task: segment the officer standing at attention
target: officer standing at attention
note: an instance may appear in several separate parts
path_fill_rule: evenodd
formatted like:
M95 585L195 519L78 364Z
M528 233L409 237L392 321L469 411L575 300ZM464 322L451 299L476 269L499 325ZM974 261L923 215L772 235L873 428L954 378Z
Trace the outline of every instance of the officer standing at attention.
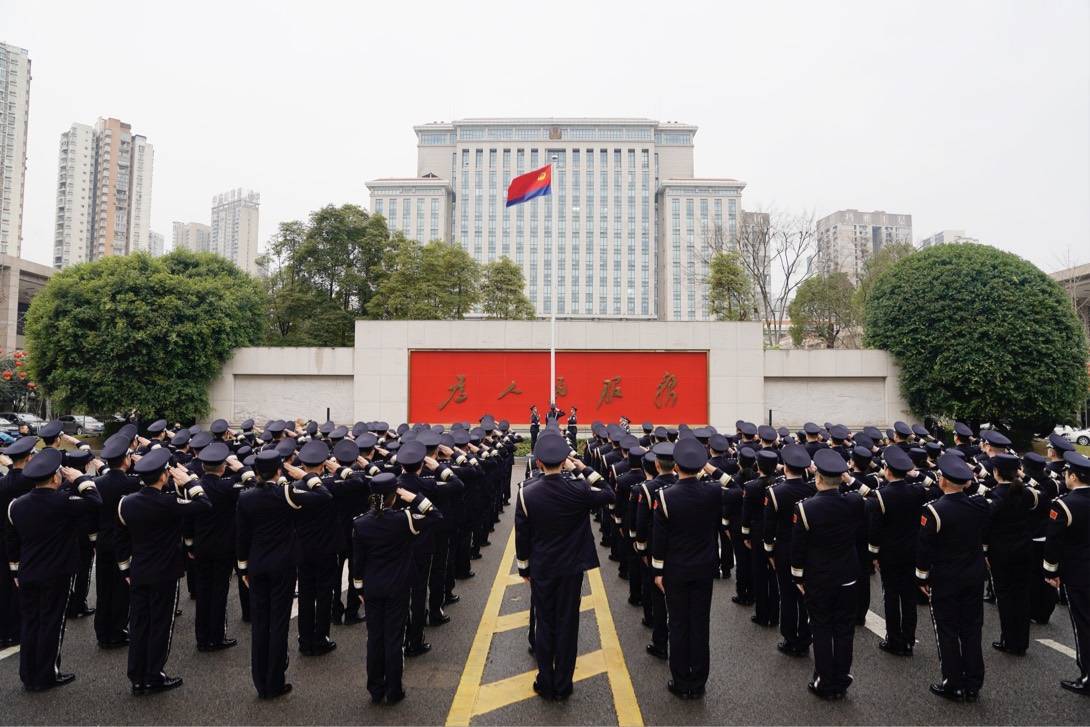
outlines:
M366 613L367 631L366 661L367 687L373 703L395 704L406 697L402 686L404 630L409 607L409 594L414 575L412 541L443 517L424 495L397 486L397 477L391 473L380 473L371 480L370 510L353 521L353 582ZM403 510L392 509L398 498L409 506Z
M654 515L651 563L655 587L665 594L669 623L669 659L672 678L667 685L668 691L683 699L693 699L703 696L710 669L709 634L713 582L719 572L718 535L720 524L722 493L718 483L704 482L698 477L708 462L707 450L696 438L688 437L680 440L674 447L674 460L678 481L657 490Z
M973 473L961 456L947 453L938 458L942 497L925 505L921 519L917 556L916 576L920 588L930 599L943 679L929 687L932 693L953 701L977 701L984 677L984 664L981 646L983 611L981 588L985 574L983 538L990 516L988 503L982 496L966 494L964 488L973 478Z
M570 411L567 420L567 437L572 449L576 449L578 440L577 408L573 406Z
M792 656L805 656L812 641L807 612L801 596L792 579L789 570L793 515L795 503L813 494L815 488L805 480L805 476L812 463L806 448L800 445L787 445L780 452L784 467L785 480L769 489L765 500L763 544L767 556L772 559L780 597L780 630L784 639L776 645L779 652Z
M20 652L20 677L27 691L41 691L71 683L76 675L60 672L66 610L73 579L80 565L80 546L77 539L85 534L80 525L97 512L102 500L91 478L71 468L61 468L63 454L54 448L46 448L32 458L22 471L22 477L35 488L12 501L6 510L8 566L19 592L21 617ZM61 491L62 476L70 483L77 494Z
M292 686L284 680L288 663L287 640L295 579L296 531L294 525L294 513L302 508L319 505L332 497L317 475L305 476L304 491L296 488L280 475L282 470L294 479L303 480L306 472L283 462L278 451L273 448L261 451L254 459L256 486L240 494L237 510L237 565L249 589L252 630L251 672L260 699L272 699L290 693Z
M636 528L635 547L641 558L641 569L643 576L641 587L645 613L644 624L652 629L652 641L646 647L647 652L657 658L664 660L668 659L668 619L664 592L654 585L655 573L651 566L650 556L653 551L653 537L654 507L659 489L673 483L676 479L674 472L674 444L670 442L660 442L653 447L652 452L655 458L656 476L639 484L636 488L635 516ZM649 612L652 619L646 620Z
M95 481L103 502L99 512L96 575L96 610L94 627L99 645L105 649L129 644L128 629L130 600L128 584L118 566L117 549L117 512L121 499L140 490L140 478L128 472L132 463L128 448L130 442L123 433L110 436L104 443L101 456L108 468Z
M340 580L337 573L337 557L344 534L338 526L337 504L334 496L301 511L296 515L297 542L299 547L297 576L298 604L298 644L300 652L306 656L320 656L336 649L336 643L329 637L332 615L332 600L335 587L339 590ZM314 439L305 443L297 454L308 476L321 476L330 454L328 446L320 440ZM331 477L326 483L328 489L334 485Z
M763 548L764 531L766 527L774 528L774 524L765 525L763 507L769 491L777 481L776 476L779 460L776 450L767 448L756 452L755 458L758 476L744 484L740 532L743 538L743 545L749 550L751 559L751 576L754 610L751 621L759 625L769 627L779 625L779 590L775 572ZM745 447L743 451L751 448Z
M1065 479L1068 492L1054 500L1050 511L1044 551L1043 570L1046 580L1053 588L1066 587L1070 614L1076 647L1076 663L1081 673L1077 679L1060 681L1063 688L1081 695L1090 696L1090 459L1074 451L1066 451L1064 457L1067 467Z
M126 496L119 502L116 559L130 586L130 603L128 675L134 697L174 689L182 684L182 677L168 677L163 670L169 654L178 597L178 581L184 573L183 534L184 518L212 510L212 505L196 477L180 467L170 468L171 452L163 447L148 451L134 466L134 473L140 476L144 486L140 491ZM176 492L164 492L164 488L172 478Z
M530 405L530 434L531 438L530 449L532 452L536 445L540 430L540 424L541 420L536 405Z
M791 576L805 599L813 636L814 676L807 686L811 692L824 699L842 699L853 679L851 673L856 603L855 590L859 576L857 535L865 520L865 500L857 493L839 491L848 467L842 456L833 449L818 449L814 455L816 495L796 503L791 548Z
M564 437L547 434L540 438L535 456L544 474L533 488L520 488L515 513L516 556L519 575L530 584L536 620L534 649L539 671L532 688L543 698L563 700L570 696L578 648L579 610L584 571L600 566L588 516L595 510L611 502L615 494L604 484L600 475L585 467L579 478L564 474L564 470L573 471L577 465L568 459L571 451Z
M8 507L15 498L30 492L35 485L25 478L23 470L32 456L38 438L29 436L18 439L2 451L3 455L7 460L8 471L0 480L0 564L9 563L5 533L10 524L7 518ZM3 567L0 573L0 649L17 645L20 640L20 621L19 592L15 582L16 574L8 568Z

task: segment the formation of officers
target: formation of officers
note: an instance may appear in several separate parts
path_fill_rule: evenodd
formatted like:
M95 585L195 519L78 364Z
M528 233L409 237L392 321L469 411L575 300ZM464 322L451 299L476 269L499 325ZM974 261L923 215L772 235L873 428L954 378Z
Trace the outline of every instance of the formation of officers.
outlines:
M237 579L242 618L251 624L251 674L258 696L268 699L287 694L288 644L293 597L298 597L298 651L305 656L320 656L337 648L330 636L330 625L367 623L367 688L374 703L402 701L403 658L428 653L424 626L438 627L451 621L443 608L457 602L456 582L473 577L471 568L510 497L511 468L519 439L507 422L486 415L477 424L390 426L384 422L357 422L350 428L327 422L270 420L259 434L249 419L236 432L223 420L172 432L164 419L151 423L142 437L131 423L106 440L97 458L86 444L64 434L54 421L2 450L8 470L0 482L5 570L0 580L0 635L3 646L20 645L20 677L27 691L42 691L72 682L75 676L60 669L66 618L94 617L94 630L101 648L128 647L127 674L134 696L148 695L180 687L183 678L166 673L182 581L195 601L196 649L212 653L238 645L228 629L228 597L232 578ZM96 584L96 608L86 603L92 565ZM342 602L342 578L349 584Z
M535 687L542 695L563 698L570 690L580 571L598 564L586 531L577 524L579 513L597 508L602 539L629 585L629 603L644 608L643 625L651 629L650 655L670 661L669 691L681 698L702 697L709 672L709 619L713 578L735 576L734 604L753 608L752 622L781 631L780 653L803 657L813 648L814 672L807 688L822 699L842 699L850 686L854 627L863 624L871 602L870 577L880 572L886 633L878 648L896 657L912 657L916 639L918 606L929 604L940 658L941 680L929 686L932 693L954 701L977 701L984 681L982 637L984 600L996 603L1001 627L991 647L1011 657L1025 656L1032 622L1047 623L1059 601L1067 604L1076 643L1078 678L1060 682L1064 690L1090 695L1090 462L1060 435L1050 435L1046 455L1013 453L1010 440L998 431L982 430L978 440L968 426L958 422L949 448L920 426L898 421L884 433L873 426L852 434L844 425L807 423L799 433L738 420L733 434L722 434L712 427L668 429L644 422L640 437L620 425L594 424L584 451L578 455L547 430L536 443L537 467L518 492L516 523L520 573L530 579L537 614L534 646L540 668Z

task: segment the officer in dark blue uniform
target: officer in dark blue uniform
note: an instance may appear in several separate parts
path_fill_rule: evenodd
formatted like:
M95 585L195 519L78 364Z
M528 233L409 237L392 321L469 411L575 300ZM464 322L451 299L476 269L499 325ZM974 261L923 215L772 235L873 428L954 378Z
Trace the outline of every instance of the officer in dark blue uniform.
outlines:
M9 459L7 472L0 480L0 564L9 562L5 534L9 525L7 518L8 507L16 498L29 492L34 488L34 484L27 480L23 474L23 470L33 454L37 441L37 437L27 436L18 439L3 450L3 455ZM5 567L0 574L0 648L6 648L18 644L20 639L20 621L19 594L13 571Z
M913 461L903 448L891 444L883 450L884 472L885 483L875 491L870 502L868 542L872 560L878 563L883 590L886 636L877 644L881 650L900 656L911 656L915 645L917 593L914 570L921 511L928 497L923 485L907 482L906 477L914 467Z
M668 620L664 592L654 585L655 574L650 557L653 550L653 537L654 505L658 490L673 483L676 479L673 456L674 446L673 442L660 442L651 449L655 459L656 476L637 485L636 490L635 514L636 528L635 549L640 554L643 577L641 586L645 614L644 625L652 628L652 641L646 647L647 652L657 658L666 660L668 656ZM648 611L652 619L647 620Z
M973 433L971 428L967 425L961 422L956 422L954 428L954 447L963 452L966 458L970 460L974 459L980 452L980 448L973 444Z
M865 520L865 505L862 497L856 492L841 493L840 488L848 467L842 456L833 449L820 449L814 455L816 494L796 503L791 548L791 575L798 589L804 596L812 630L815 667L813 679L807 684L811 693L826 699L842 699L853 679L850 673L852 661L856 603L855 589L859 575L857 535Z
M655 503L651 563L655 586L665 594L669 619L669 659L672 678L666 686L670 692L684 700L703 696L710 669L709 632L713 582L719 570L718 539L720 524L722 493L719 484L702 480L698 477L708 462L707 450L696 438L680 438L673 450L677 481L658 489Z
M530 447L532 452L536 445L540 430L541 419L538 411L536 405L530 405L530 432L531 442Z
M343 534L342 543L343 549L339 552L332 607L332 623L350 625L361 623L359 595L352 580L352 558L351 537L353 520L369 509L370 479L381 472L379 465L375 463L377 439L373 433L364 432L354 442L346 439L334 446L332 453L339 466L331 483L327 485L334 497L339 526ZM348 564L349 586L342 606L337 586Z
M766 448L756 452L755 459L758 476L745 483L741 517L741 532L743 544L750 553L753 600L755 609L751 620L761 626L775 626L779 624L779 592L777 578L763 547L765 528L775 526L771 524L766 525L764 517L764 504L773 485L780 481L777 475L779 456L774 448Z
M196 605L194 622L198 650L206 652L223 650L237 645L237 639L227 637L227 603L232 573L235 563L234 553L236 536L235 527L237 501L244 486L242 477L226 476L226 460L232 454L226 442L215 441L202 449L197 458L201 463L203 472L199 482L212 505L211 511L193 518L188 526L193 537L187 538L187 555L193 562ZM252 477L252 472L246 472L243 477Z
M1081 674L1076 679L1060 681L1063 688L1081 695L1090 696L1090 459L1074 451L1068 451L1063 455L1066 464L1065 481L1068 492L1053 501L1050 511L1042 565L1044 577L1052 588L1066 587L1076 647L1076 662Z
M12 501L6 511L8 564L19 591L21 620L20 651L20 677L27 691L40 691L70 683L76 676L60 672L62 646L65 627L65 614L73 579L80 565L79 538L83 532L80 525L95 514L102 501L92 479L70 468L61 468L63 454L56 449L46 448L32 458L22 470L22 478L35 488ZM75 493L61 490L62 475Z
M788 445L779 450L784 467L784 481L769 488L764 505L763 547L768 558L773 559L780 600L780 629L783 640L776 646L780 652L792 656L802 656L807 654L812 640L805 604L791 577L789 568L792 531L792 520L795 503L813 494L815 488L804 479L812 463L806 448L800 445Z
M129 449L130 441L122 434L114 434L105 441L100 455L107 468L95 481L103 502L99 512L98 538L96 544L98 560L96 567L96 610L94 626L99 645L106 649L129 644L128 630L130 598L128 585L118 566L117 549L117 512L121 499L140 490L140 478L128 472L132 465Z
M723 490L722 519L722 532L726 534L725 545L721 537L721 547L732 548L735 567L735 595L731 597L732 602L744 606L754 605L751 552L746 548L742 531L742 511L745 483L756 477L756 455L752 449L745 447L739 451L735 466L737 470L731 477L730 483ZM723 435L716 435L712 440L712 449L716 450L716 439ZM719 466L724 467L727 461L726 455Z
M434 483L426 489L433 491L432 502L443 514L443 520L433 528L432 539L434 543L434 550L428 577L428 625L434 627L442 626L450 621L443 608L447 590L447 573L451 539L457 525L457 514L464 485L448 462L440 463L438 451L441 440L440 434L432 430L425 430L420 433L416 441L425 447L425 455L419 477Z
M296 517L298 553L297 583L298 597L298 642L300 653L309 656L319 656L336 649L336 643L330 637L333 593L340 585L337 570L337 554L342 548L343 532L338 526L336 494L333 497L300 511ZM329 447L320 439L311 439L299 449L298 457L308 475L323 477L325 466L330 455ZM333 486L333 477L324 477L323 480L328 490Z
M573 406L570 411L567 420L567 427L566 431L569 442L572 449L576 449L578 440L578 431L577 408Z
M166 676L164 669L169 654L178 597L178 580L184 574L183 533L184 518L211 510L212 506L195 476L180 467L170 468L170 450L162 446L145 454L132 468L145 485L140 491L126 496L119 501L116 559L130 586L130 603L128 675L135 697L176 688L182 684L182 678ZM165 492L164 488L171 479L177 492Z
M296 532L293 515L303 508L320 505L332 497L317 475L308 475L298 468L283 462L280 453L274 448L261 451L254 459L255 486L240 494L237 510L237 565L249 587L252 630L251 673L259 698L270 699L290 693L292 686L284 680L288 663L287 641L295 579ZM289 483L282 471L295 480L302 489Z
M402 686L404 629L409 606L409 593L415 570L412 543L443 517L425 495L397 487L397 477L391 473L379 473L371 481L371 509L353 521L353 581L366 612L368 630L366 653L367 687L373 703L386 702L391 705L404 699L405 693ZM406 509L392 509L398 499L407 505Z
M941 456L937 463L941 475L939 484L944 496L925 505L922 513L917 552L916 576L920 589L930 597L932 616L936 633L943 681L929 686L932 693L954 701L976 701L984 678L984 664L981 647L983 608L980 590L985 574L983 538L989 519L989 505L982 496L966 494L964 489L974 475L962 457L949 453Z
M541 480L532 488L520 488L515 513L516 556L519 574L530 584L536 619L535 646L538 674L534 684L535 691L545 699L566 699L572 692L572 681L578 649L579 608L584 571L600 566L588 517L595 509L610 503L615 496L597 473L584 467L578 478L563 474L565 470L574 471L576 464L568 459L572 452L567 441L561 436L546 434L539 439L535 456L543 472Z

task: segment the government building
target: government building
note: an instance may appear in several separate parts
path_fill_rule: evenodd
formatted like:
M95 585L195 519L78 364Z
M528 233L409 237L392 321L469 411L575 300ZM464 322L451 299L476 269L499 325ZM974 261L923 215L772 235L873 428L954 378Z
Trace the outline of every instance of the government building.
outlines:
M662 320L707 320L706 279L709 259L715 251L736 246L745 183L731 178L695 178L693 156L696 125L631 118L479 118L416 125L418 160L415 177L382 178L367 182L372 212L384 215L391 229L422 242L440 240L461 244L478 262L487 263L506 255L523 269L529 297L540 317L556 313L557 317ZM552 194L506 209L506 191L511 178L552 163Z

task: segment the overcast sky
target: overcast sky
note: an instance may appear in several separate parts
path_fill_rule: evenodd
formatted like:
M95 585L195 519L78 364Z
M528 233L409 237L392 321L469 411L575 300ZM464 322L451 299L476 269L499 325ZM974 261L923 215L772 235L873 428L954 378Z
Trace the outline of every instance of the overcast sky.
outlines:
M744 179L743 206L814 210L819 216L843 207L912 214L916 241L943 228L957 228L1050 269L1090 260L1090 7L1087 0L1003 2L587 2L449 2L331 3L143 2L110 8L98 3L0 0L0 40L29 49L32 66L23 256L47 264L52 256L58 140L70 124L115 115L155 145L152 227L170 241L172 220L209 222L211 196L241 185L261 193L261 246L280 221L300 218L326 203L368 203L364 181L377 177L411 175L416 172L415 123L478 116L634 116L694 123L696 174Z

